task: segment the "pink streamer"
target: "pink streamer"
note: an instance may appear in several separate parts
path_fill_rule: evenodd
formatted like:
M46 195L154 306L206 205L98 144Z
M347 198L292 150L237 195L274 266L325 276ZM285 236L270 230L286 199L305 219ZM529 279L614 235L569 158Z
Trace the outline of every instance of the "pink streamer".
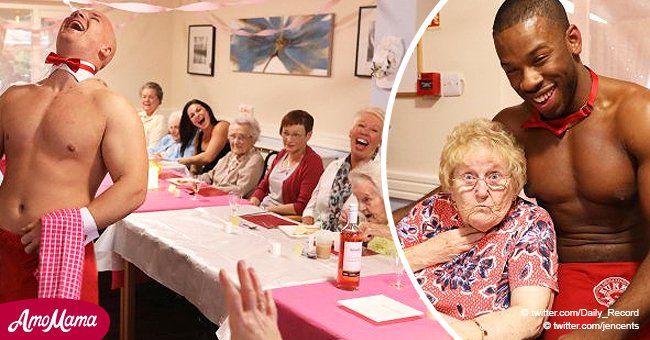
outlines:
M223 7L223 5L210 2L207 2L203 1L205 2L200 2L192 4L182 6L175 8L175 10L191 12L200 11L209 11L218 9Z
M163 6L159 6L142 3L129 2L119 3L114 3L97 1L93 1L94 3L102 5L116 9L121 10L132 12L143 13L158 13L165 12L173 10Z
M234 2L228 2L218 3L210 1L203 1L173 8L136 2L116 2L92 0L64 0L62 1L72 7L71 3L78 3L86 5L100 5L120 10L138 13L157 13L166 12L174 10L189 12L204 12L213 11L225 7L229 7L258 4L267 2L270 0L242 0ZM234 28L223 22L220 18L213 16L214 21L219 29L235 35L244 36L260 36L262 37L274 35L284 30L292 30L297 29L313 18L313 15L307 15L295 20L291 25L284 27L280 30L265 30L253 33L245 31L239 28ZM322 14L328 11L341 1L339 0L328 0L317 13Z
M146 13L154 13L165 12L175 10L191 12L199 12L216 10L225 7L232 7L237 6L258 4L267 2L270 0L242 0L234 2L225 2L219 3L211 1L203 1L173 8L162 6L154 5L138 2L118 2L91 0L62 0L66 4L72 6L71 4L74 3L85 5L101 5L112 8L131 12ZM327 11L341 0L330 0L320 11Z
M190 12L199 12L216 10L225 7L231 7L236 6L256 4L267 2L270 0L243 0L235 2L219 3L211 1L204 1L172 8L163 6L154 5L138 2L118 2L91 0L63 0L64 3L70 6L74 3L85 5L100 5L120 10L139 13L155 13L166 12L174 10Z

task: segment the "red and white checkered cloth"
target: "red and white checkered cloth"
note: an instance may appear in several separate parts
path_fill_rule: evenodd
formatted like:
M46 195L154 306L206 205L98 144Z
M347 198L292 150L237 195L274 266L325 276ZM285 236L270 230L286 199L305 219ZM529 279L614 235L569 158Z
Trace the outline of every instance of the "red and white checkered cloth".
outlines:
M84 240L83 223L79 209L62 209L44 215L41 219L41 237L39 254L38 283L38 298L55 298L80 299L84 257Z

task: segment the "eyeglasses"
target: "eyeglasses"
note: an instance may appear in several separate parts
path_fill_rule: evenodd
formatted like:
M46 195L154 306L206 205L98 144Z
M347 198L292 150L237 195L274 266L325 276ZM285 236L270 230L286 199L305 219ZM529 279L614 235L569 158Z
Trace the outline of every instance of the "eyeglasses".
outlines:
M282 132L281 135L284 138L290 138L294 139L303 137L306 135L299 133L292 133Z
M510 176L506 176L496 172L491 173L484 177L478 177L470 173L466 173L460 176L452 178L460 183L460 187L466 190L470 190L474 188L480 180L483 180L488 187L493 190L505 190L507 186Z
M231 141L236 141L238 140L245 141L253 137L250 135L244 135L238 134L236 135L228 135L228 139Z

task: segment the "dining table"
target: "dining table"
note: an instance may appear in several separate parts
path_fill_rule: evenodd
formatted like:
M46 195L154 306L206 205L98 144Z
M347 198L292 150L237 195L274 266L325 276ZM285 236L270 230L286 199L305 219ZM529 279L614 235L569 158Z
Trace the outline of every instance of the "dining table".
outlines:
M420 297L405 275L396 273L390 273L362 277L358 290L350 291L338 289L335 281L331 281L274 289L273 295L278 311L278 324L284 340L297 339L323 340L342 339L358 340L369 339L447 339L451 338L443 327L427 313L427 309ZM421 313L416 316L401 315L401 310L393 317L386 316L386 320L376 320L363 315L342 305L339 301L349 301L356 298L365 309L374 309L376 317L381 317L382 307L389 313L402 306L386 305L381 303L388 299L404 305Z
M169 178L178 178L174 175L163 175L156 189L149 190L144 204L135 212L107 228L95 243L98 271L124 271L124 285L121 289L120 318L120 339L133 339L135 302L134 297L136 267L150 277L184 297L198 308L210 321L220 325L227 316L224 297L218 278L219 271L223 269L232 277L237 277L236 265L239 260L245 260L248 265L256 269L263 289L273 289L278 305L280 328L293 330L284 333L285 339L298 338L290 336L297 328L308 334L314 325L309 319L319 319L324 312L334 321L340 312L334 300L344 292L330 286L336 278L339 258L334 254L328 259L316 259L302 255L309 239L306 235L292 234L286 226L295 226L296 222L282 216L269 213L245 200L209 190L211 194L192 199L196 195L180 186L170 188ZM382 275L394 273L394 257L376 254L362 257L361 286L355 297L385 291L399 301L425 311L424 305L409 282L405 282L405 289L399 293L381 285ZM369 334L382 330L399 328L407 334L421 334L421 327L430 328L430 334L446 334L437 322L425 317L385 325L367 325ZM333 323L325 324L320 333L336 338L357 338L366 332L350 323ZM320 299L320 310L301 310L304 301L297 297L304 290L310 290L312 297L322 290L322 297L329 296L329 300ZM264 216L272 225L266 226L258 220ZM294 319L290 328L282 320ZM349 313L344 313L344 318L350 318Z

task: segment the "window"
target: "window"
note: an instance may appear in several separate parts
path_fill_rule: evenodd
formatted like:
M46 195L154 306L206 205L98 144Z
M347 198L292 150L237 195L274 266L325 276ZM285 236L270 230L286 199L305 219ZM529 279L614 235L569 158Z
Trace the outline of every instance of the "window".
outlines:
M70 10L65 6L34 6L0 3L0 93L4 92L10 85L19 82L35 82L44 77L49 69L43 62L48 53L55 50L55 38L61 20L69 14Z
M592 67L599 74L629 81L650 88L650 47L646 42L647 28L650 23L650 9L644 0L622 1L592 0L575 0L571 2L562 0L569 15L569 20L577 24L582 33L583 45L582 62Z

